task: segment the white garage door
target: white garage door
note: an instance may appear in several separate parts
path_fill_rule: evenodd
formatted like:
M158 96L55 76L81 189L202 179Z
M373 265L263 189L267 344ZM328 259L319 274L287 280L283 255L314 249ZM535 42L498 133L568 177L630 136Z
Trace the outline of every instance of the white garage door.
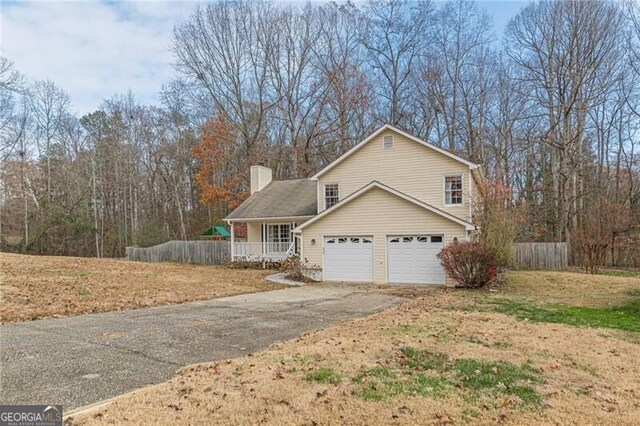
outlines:
M340 237L326 237L324 241L324 279L330 281L373 282L374 257L373 244L373 237L363 236L344 236Z
M439 261L436 256L443 247L443 236L439 235L429 236L409 235L407 236L398 236L388 237L388 282L393 283L424 284L445 284L445 276L444 271Z

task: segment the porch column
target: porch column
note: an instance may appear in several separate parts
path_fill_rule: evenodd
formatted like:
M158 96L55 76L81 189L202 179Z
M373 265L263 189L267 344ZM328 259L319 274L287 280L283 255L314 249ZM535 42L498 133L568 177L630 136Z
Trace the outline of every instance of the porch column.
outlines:
M235 240L234 231L234 222L230 222L230 244L231 244L230 248L231 256L231 260L233 261L235 257L235 249L234 238Z
M263 234L262 243L262 254L265 255L266 255L267 251L267 241L268 239L266 222L265 224L263 221L262 226L262 236Z

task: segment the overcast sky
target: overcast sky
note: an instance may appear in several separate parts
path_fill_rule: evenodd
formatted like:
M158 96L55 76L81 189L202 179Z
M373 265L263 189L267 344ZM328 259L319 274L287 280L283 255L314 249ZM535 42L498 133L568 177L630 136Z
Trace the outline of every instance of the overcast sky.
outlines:
M169 49L174 25L184 20L195 6L195 2L177 1L77 1L73 2L51 1L10 1L0 0L0 49L2 54L14 62L17 68L30 78L52 80L70 94L73 107L81 115L99 108L103 100L115 94L131 90L140 102L157 103L162 84L169 81L174 73L172 66L173 57ZM500 35L506 24L524 4L523 0L500 1L492 0L488 1L480 0L480 4L494 17L496 32Z

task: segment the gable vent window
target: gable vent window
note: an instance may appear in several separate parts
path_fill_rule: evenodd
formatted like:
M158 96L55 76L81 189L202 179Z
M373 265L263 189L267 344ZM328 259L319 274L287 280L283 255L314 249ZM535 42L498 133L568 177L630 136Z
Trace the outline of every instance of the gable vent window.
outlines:
M446 176L445 179L444 191L445 205L459 205L463 203L463 197L462 176Z
M326 184L325 187L325 208L327 209L338 203L339 199L339 189L338 184Z
M392 135L388 135L383 137L383 149L390 149L394 148L394 138Z

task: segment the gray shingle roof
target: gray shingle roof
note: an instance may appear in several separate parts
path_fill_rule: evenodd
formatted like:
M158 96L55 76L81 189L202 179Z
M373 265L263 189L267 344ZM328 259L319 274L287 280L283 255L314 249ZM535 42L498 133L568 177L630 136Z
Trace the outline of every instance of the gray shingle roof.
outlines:
M317 182L306 179L273 181L260 191L253 194L232 212L228 215L226 219L243 219L280 217L312 216L317 214Z

